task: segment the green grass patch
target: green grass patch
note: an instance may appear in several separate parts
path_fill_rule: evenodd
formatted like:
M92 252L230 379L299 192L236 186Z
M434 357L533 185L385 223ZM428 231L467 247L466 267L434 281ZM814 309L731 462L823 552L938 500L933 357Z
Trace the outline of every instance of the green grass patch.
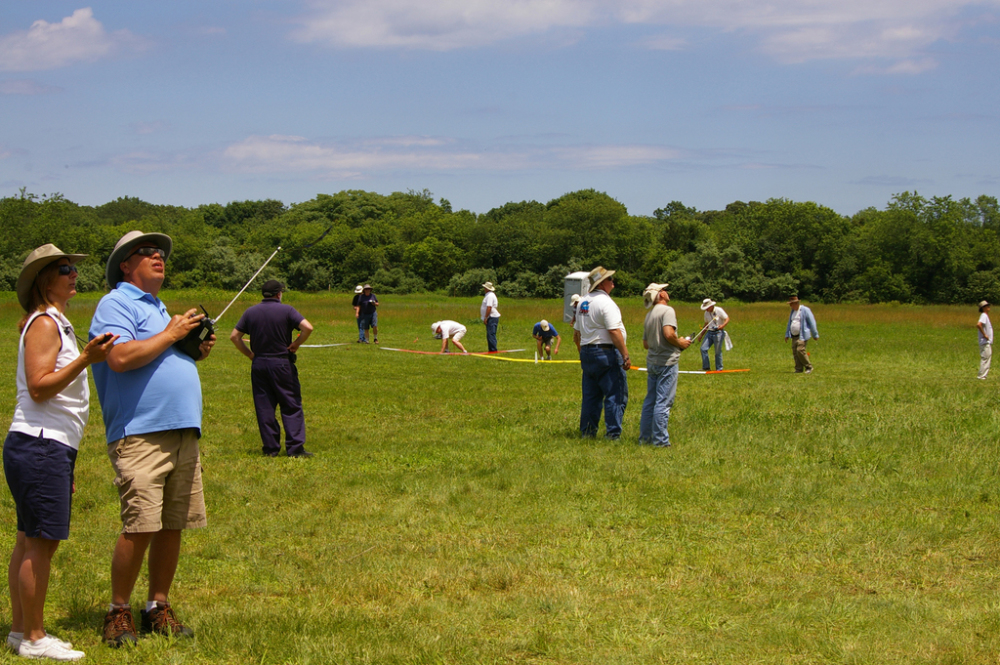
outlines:
M202 446L210 526L187 534L172 599L180 617L198 632L191 644L144 638L136 650L114 651L100 645L101 620L110 596L110 556L120 525L96 393L79 460L71 539L57 552L47 611L49 630L86 650L89 662L337 663L996 663L1000 644L996 379L977 381L976 311L968 307L814 306L822 339L809 344L816 372L795 376L790 347L783 339L789 308L781 304L726 305L735 348L725 356L727 368L751 368L747 374L681 375L668 451L635 445L646 374L629 372L631 398L620 443L579 439L579 367L396 353L358 344L299 352L311 460L263 459L251 403L248 363L225 338L251 299L245 297L222 321L218 347L200 369L205 408ZM477 320L479 300L425 296L385 296L379 313L381 345L436 351L429 324L445 317L467 324L469 351L485 351L485 329ZM531 324L547 317L564 336L560 359L577 359L569 325L560 323L560 301L502 301L501 348L527 348L513 357L532 358ZM349 294L290 295L287 299L317 327L310 343L354 342L356 330ZM9 293L0 303L0 366L8 369L0 394L4 414L13 411L18 308ZM172 313L202 303L214 314L225 305L227 293L164 293ZM641 302L621 301L632 357L643 366ZM81 333L87 329L97 297L82 294L67 313ZM700 329L701 313L695 304L677 304L682 334ZM15 516L9 493L2 491L0 513L10 551ZM681 370L701 369L696 347L682 354ZM9 606L0 606L0 627L9 626ZM141 579L134 602L146 594Z

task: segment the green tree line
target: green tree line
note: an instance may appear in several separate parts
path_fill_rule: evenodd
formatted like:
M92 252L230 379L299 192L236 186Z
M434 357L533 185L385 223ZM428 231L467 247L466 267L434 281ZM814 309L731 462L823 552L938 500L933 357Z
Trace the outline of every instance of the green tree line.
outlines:
M238 290L278 246L283 247L265 273L300 291L345 290L368 281L378 293L443 291L456 296L477 293L482 282L492 280L506 297L558 297L565 273L600 265L618 270L618 294L637 294L648 281L671 282L673 296L680 300L737 299L748 302L781 299L793 294L823 302L863 302L952 303L1000 299L1000 208L996 198L923 197L913 191L895 195L883 210L868 208L848 217L815 203L773 199L763 202L733 202L721 210L700 211L674 200L648 216L630 215L623 204L594 189L572 192L544 204L535 201L511 202L482 214L452 210L450 203L425 190L385 195L362 191L344 191L288 206L277 200L243 201L192 208L153 204L127 196L99 206L80 206L57 194L39 197L21 190L18 195L0 199L0 289L12 290L25 255L35 247L51 241L66 251L88 253L96 259L81 264L78 289L104 290L104 264L119 237L133 229L168 233L175 241L166 283L169 288L209 287Z

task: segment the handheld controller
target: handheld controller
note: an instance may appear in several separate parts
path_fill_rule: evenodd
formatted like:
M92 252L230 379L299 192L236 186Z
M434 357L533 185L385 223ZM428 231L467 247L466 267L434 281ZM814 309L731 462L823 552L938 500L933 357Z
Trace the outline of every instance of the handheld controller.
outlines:
M204 306L199 305L205 314L205 317L199 322L198 326L193 329L182 339L174 343L174 347L179 351L197 361L201 356L200 345L215 333L215 320L209 317L208 313Z

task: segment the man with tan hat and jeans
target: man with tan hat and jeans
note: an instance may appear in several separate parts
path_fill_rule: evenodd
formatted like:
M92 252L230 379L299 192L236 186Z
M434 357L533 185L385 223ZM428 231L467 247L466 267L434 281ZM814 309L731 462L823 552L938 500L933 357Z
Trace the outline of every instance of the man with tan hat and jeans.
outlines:
M680 351L691 345L691 339L677 336L677 323L675 310L669 306L668 284L650 283L644 291L644 305L649 310L644 322L643 346L647 351L647 392L641 411L639 443L666 447L670 446L668 427L670 413L676 394Z
M481 305L480 318L486 326L486 334L488 346L488 352L497 352L498 348L497 343L497 331L499 322L500 314L498 310L498 300L495 292L495 288L492 282L488 281L482 285L484 292L484 297Z
M198 440L201 434L202 399L199 374L194 359L174 346L199 327L202 317L195 309L171 317L157 295L162 286L173 241L165 234L130 231L118 241L106 264L106 280L112 290L99 301L90 326L90 339L107 332L120 335L105 361L92 367L105 425L108 454L116 474L115 483L119 493L123 526L114 550L111 573L111 605L104 621L104 642L113 647L136 643L137 631L129 600L148 550L149 587L145 607L141 613L140 632L190 637L194 632L176 620L169 601L169 593L179 560L182 530L206 526ZM199 345L199 361L207 358L216 340L213 334Z
M626 333L619 308L609 296L614 284L612 277L615 273L600 266L590 272L590 293L579 303L573 340L580 349L580 358L582 373L581 435L585 437L596 436L603 406L607 438L616 440L621 436L623 415L628 401L627 371L631 365L626 343Z
M703 340L701 345L702 367L703 371L711 371L711 366L709 356L709 350L714 344L715 348L715 368L717 372L723 370L723 361L722 357L725 334L724 330L729 321L727 313L710 298L706 298L701 305L701 309L704 313L705 328L699 337L699 341Z
M978 306L980 315L977 325L979 340L981 360L977 379L985 380L990 369L991 361L993 337L993 332L991 322L988 315L990 310L990 303L984 300L980 302Z
M810 308L800 304L798 296L791 296L788 303L791 309L785 337L785 341L792 340L792 350L795 363L795 372L809 374L814 370L806 349L806 344L810 338L819 339L816 323Z

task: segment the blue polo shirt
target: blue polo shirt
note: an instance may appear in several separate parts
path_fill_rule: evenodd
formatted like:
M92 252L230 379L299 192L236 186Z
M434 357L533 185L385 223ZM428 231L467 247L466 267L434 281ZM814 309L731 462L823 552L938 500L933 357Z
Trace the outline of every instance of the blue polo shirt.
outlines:
M532 335L537 337L538 336L542 337L544 342L547 342L559 335L556 330L550 323L550 330L547 332L543 330L540 322L534 325Z
M202 406L200 381L195 361L172 346L144 367L120 373L111 370L105 362L94 364L92 369L106 430L106 441L110 443L131 435L195 427L200 437ZM172 319L161 300L129 283L119 282L115 289L101 299L94 313L89 332L90 339L108 332L119 335L116 345L137 340L145 340L163 331Z

